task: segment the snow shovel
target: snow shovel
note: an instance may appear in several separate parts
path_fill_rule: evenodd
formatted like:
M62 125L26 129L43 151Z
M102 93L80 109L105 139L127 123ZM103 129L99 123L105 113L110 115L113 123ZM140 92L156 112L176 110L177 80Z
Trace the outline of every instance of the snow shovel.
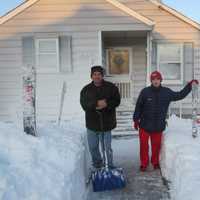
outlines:
M92 180L93 190L94 192L98 192L112 190L124 188L126 184L124 175L123 170L122 168L110 168L108 165L108 159L106 154L104 138L103 123L103 118L102 113L98 111L99 117L100 117L100 121L102 133L102 146L103 160L104 166L100 169L98 169L92 172Z

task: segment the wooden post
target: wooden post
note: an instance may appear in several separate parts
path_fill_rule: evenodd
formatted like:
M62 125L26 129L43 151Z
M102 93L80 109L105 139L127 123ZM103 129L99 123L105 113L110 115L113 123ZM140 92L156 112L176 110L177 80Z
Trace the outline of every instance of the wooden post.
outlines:
M152 31L149 31L147 34L147 47L146 51L147 59L147 73L146 82L146 86L149 86L150 84L149 76L150 76L151 71L152 51Z
M60 127L61 117L62 119L63 108L64 102L66 91L66 83L64 80L61 94L60 106L58 120L58 124Z

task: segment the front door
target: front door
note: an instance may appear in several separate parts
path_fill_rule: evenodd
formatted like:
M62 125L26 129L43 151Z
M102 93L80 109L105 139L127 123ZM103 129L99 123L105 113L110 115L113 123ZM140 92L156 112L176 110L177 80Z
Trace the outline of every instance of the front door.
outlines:
M115 47L113 48L107 48L106 51L106 75L105 79L109 81L114 83L119 89L121 96L121 104L120 108L126 110L130 109L133 105L132 106L133 101L132 94L132 92L133 94L131 77L132 73L132 48L126 47Z

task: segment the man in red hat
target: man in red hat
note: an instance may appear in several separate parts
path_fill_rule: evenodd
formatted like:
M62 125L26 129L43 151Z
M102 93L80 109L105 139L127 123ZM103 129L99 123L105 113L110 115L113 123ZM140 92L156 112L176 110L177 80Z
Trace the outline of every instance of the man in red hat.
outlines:
M145 171L149 164L149 137L151 142L151 150L152 154L151 159L151 163L155 169L160 169L159 161L159 157L161 146L162 133L165 129L166 125L166 117L169 105L171 101L177 101L185 98L190 92L192 88L193 83L199 84L197 80L193 80L188 83L181 91L177 92L172 91L170 88L164 87L161 84L162 80L162 76L160 72L154 70L150 77L151 82L151 86L144 88L141 92L138 98L135 109L134 116L133 114L134 127L137 131L139 128L140 150L140 170Z

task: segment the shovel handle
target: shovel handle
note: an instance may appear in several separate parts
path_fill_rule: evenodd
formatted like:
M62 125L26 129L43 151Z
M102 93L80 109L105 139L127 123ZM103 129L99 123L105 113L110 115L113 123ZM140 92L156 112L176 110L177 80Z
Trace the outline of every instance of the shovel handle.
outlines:
M97 111L98 114L100 119L100 125L102 137L101 141L102 147L103 158L103 162L105 167L108 168L108 161L105 148L105 143L104 134L105 136L104 130L103 115L101 111Z

